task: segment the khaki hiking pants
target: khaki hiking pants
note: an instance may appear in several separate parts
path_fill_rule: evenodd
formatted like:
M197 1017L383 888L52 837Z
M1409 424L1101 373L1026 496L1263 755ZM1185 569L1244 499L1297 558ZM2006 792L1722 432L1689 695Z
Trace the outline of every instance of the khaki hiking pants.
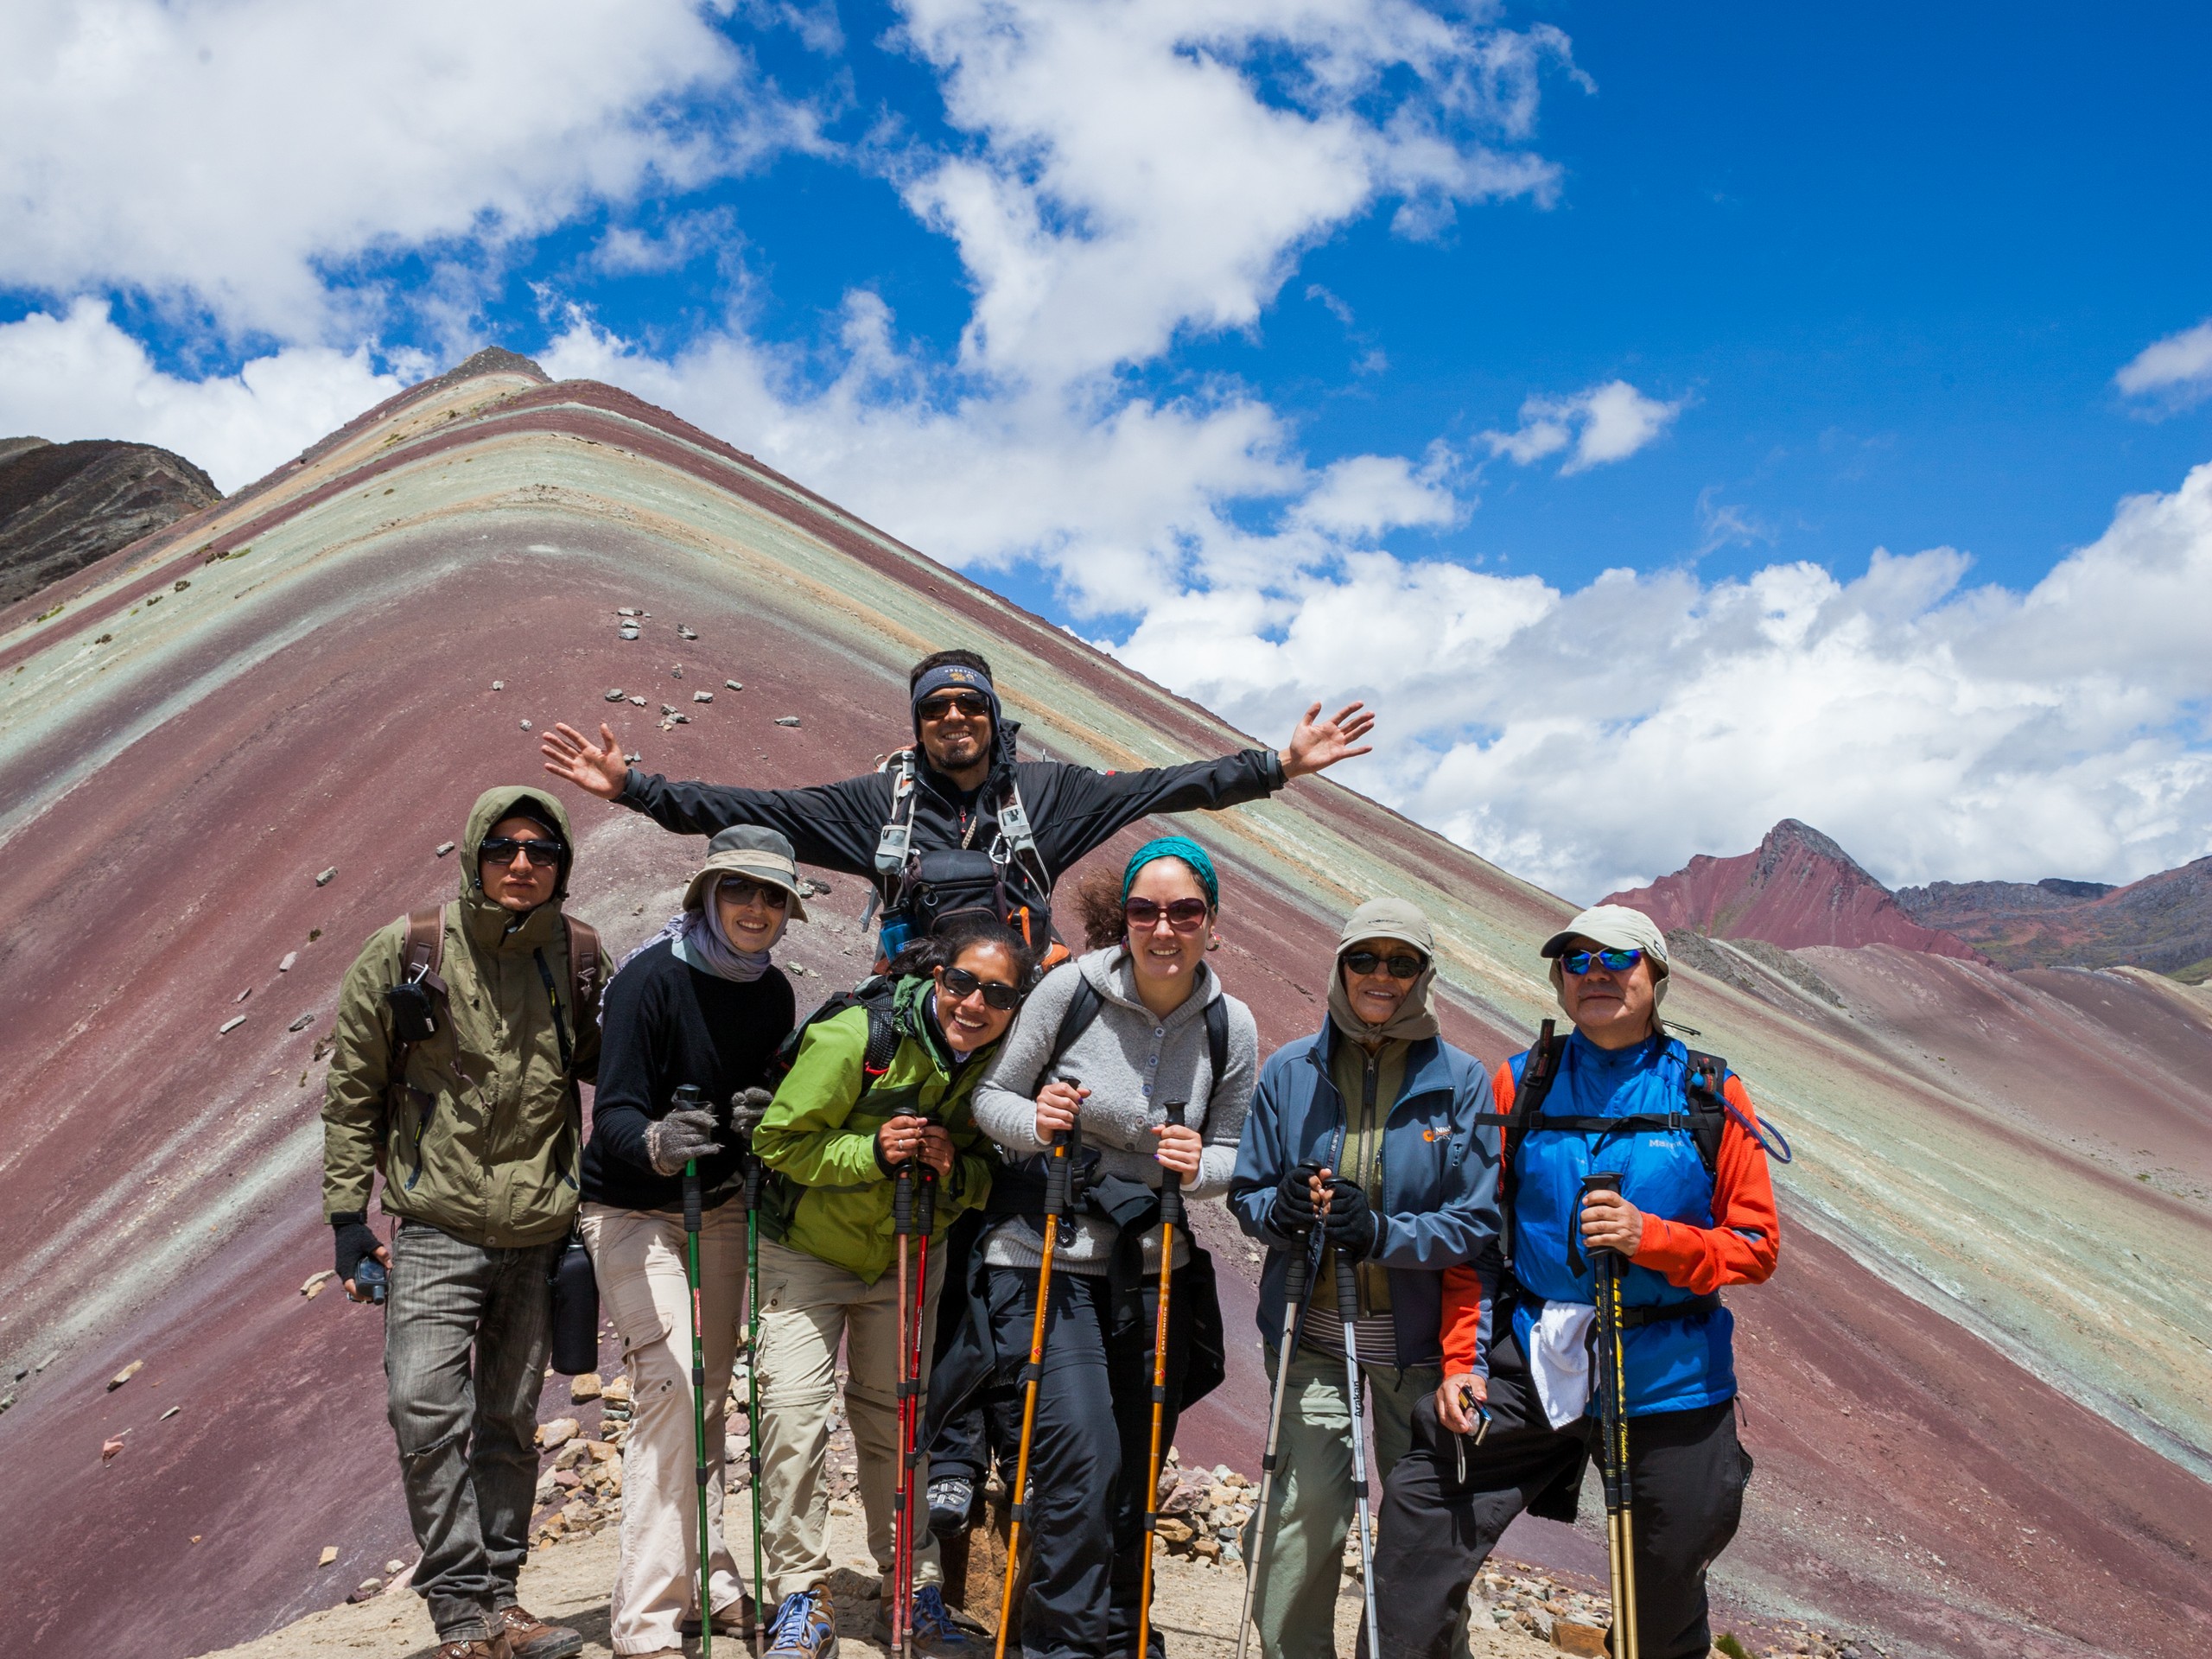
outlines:
M682 1649L679 1620L697 1611L698 1554L690 1306L686 1268L687 1238L682 1216L585 1204L581 1224L606 1312L619 1334L632 1395L631 1429L624 1449L619 1561L610 1605L610 1643L618 1656ZM707 1424L711 1594L716 1611L732 1611L744 1589L722 1529L725 1430L722 1405L732 1374L746 1266L746 1213L742 1204L731 1201L705 1212L700 1242Z
M765 1239L760 1244L762 1308L759 1368L762 1448L762 1516L768 1585L774 1601L824 1583L833 1565L828 1544L829 1493L824 1478L840 1341L843 1342L849 1372L844 1400L857 1453L857 1475L871 1556L887 1586L893 1557L893 1500L897 1483L896 1334L899 1276L895 1264L873 1284L817 1258ZM914 1582L917 1587L941 1580L937 1543L926 1528L926 1458L918 1463L915 1478ZM928 1376L944 1256L941 1249L931 1249L929 1280L922 1302L922 1376Z

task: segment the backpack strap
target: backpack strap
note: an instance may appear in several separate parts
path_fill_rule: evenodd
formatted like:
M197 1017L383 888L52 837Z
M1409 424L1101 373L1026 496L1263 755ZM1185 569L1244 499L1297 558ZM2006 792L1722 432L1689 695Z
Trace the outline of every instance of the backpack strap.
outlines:
M1211 998L1205 1006L1205 1013L1210 1065L1210 1086L1207 1104L1208 1114L1223 1082L1228 1063L1229 1046L1229 1020L1226 997Z
M879 767L892 778L892 801L873 860L874 880L870 903L861 924L865 929L880 907L887 906L887 893L897 893L906 880L912 849L912 830L917 804L917 766L912 750L907 747L887 755Z
M1099 1014L1103 1002L1098 992L1077 969L1077 986L1067 1009L1064 1012L1052 1047L1037 1077L1039 1086Z
M1512 1109L1505 1113L1478 1114L1473 1122L1478 1126L1493 1126L1501 1129L1501 1179L1497 1193L1501 1217L1500 1243L1507 1279L1510 1277L1516 1244L1512 1150L1520 1137L1536 1127L1541 1107L1557 1076L1566 1041L1555 1035L1555 1021L1548 1018L1541 1022L1537 1039L1529 1050L1516 1089Z
M599 982L604 957L600 937L595 928L571 916L564 915L571 979L571 1006L579 1032L598 1020L601 995L603 988Z
M896 1051L898 1033L890 996L855 998L866 1014L868 1031L862 1061L864 1090L887 1073Z
M1718 1154L1727 1116L1723 1088L1729 1070L1725 1058L1700 1051L1688 1051L1685 1080L1685 1093L1689 1109L1688 1128L1695 1142L1701 1160L1709 1176L1717 1173Z
M435 995L445 996L448 988L438 971L442 966L444 912L442 906L408 913L400 965L401 982L419 982ZM388 1062L388 1087L393 1090L401 1087L411 1045L395 1037Z

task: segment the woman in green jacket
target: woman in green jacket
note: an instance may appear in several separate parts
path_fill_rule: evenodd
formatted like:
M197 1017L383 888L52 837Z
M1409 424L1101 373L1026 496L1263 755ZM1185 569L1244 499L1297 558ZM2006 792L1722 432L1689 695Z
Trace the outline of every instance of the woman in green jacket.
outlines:
M893 1566L893 1497L898 1477L897 1409L899 1274L894 1273L893 1177L899 1166L917 1159L936 1173L935 1243L963 1211L982 1206L988 1194L993 1161L970 1115L969 1096L1035 973L1031 955L1001 923L965 918L893 964L888 989L810 1026L752 1145L781 1183L780 1224L760 1245L762 1316L760 1341L761 1507L768 1591L778 1598L770 1659L833 1659L837 1637L826 1584L831 1565L826 1535L829 1495L823 1478L841 1339L849 1369L845 1395L871 1551L888 1586ZM911 1618L917 1641L933 1651L957 1649L967 1640L944 1611L935 1541L918 1529L912 1554L915 1588ZM918 1313L924 1332L934 1331L944 1255L933 1251ZM917 1470L916 1493L926 1488L926 1467ZM878 1053L869 1054L872 1024L879 1033Z

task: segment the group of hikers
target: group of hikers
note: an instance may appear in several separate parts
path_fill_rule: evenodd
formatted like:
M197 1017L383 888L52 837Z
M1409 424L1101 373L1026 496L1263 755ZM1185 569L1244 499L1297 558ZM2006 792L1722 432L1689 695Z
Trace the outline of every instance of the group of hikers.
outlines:
M1149 1592L1161 1459L1182 1411L1223 1380L1225 1344L1211 1260L1183 1224L1185 1205L1217 1198L1265 1253L1257 1319L1273 1394L1260 1500L1245 1527L1246 1620L1267 1659L1329 1659L1347 1535L1369 1555L1362 1651L1408 1659L1467 1654L1470 1586L1516 1514L1572 1518L1590 1459L1637 1527L1616 1539L1614 1659L1701 1659L1708 1646L1706 1570L1734 1535L1751 1463L1735 1436L1732 1319L1718 1292L1771 1274L1779 1243L1764 1135L1740 1080L1664 1028L1665 936L1633 910L1588 909L1541 946L1567 1021L1491 1073L1440 1034L1431 923L1402 898L1371 898L1343 923L1320 1029L1264 1055L1255 1018L1211 965L1225 895L1205 849L1169 836L1074 885L1084 949L1071 956L1052 922L1055 883L1075 863L1146 816L1237 806L1365 750L1371 715L1312 707L1285 748L1124 773L1023 759L982 658L956 650L925 657L909 677L914 745L863 777L785 791L670 781L631 768L611 730L547 734L547 772L709 844L674 918L607 975L594 932L566 913L576 840L556 795L527 785L486 790L463 835L460 899L380 929L345 976L325 1109L325 1208L348 1296L384 1305L389 1411L441 1659L564 1659L582 1637L525 1611L517 1593L537 1485L537 1408L553 1344L553 1277L580 1240L632 1388L610 1645L617 1654L681 1658L686 1637L745 1638L775 1659L834 1659L828 1465L841 1363L868 1547L885 1580L875 1638L942 1656L988 1643L945 1605L937 1539L969 1528L994 1469L1011 1498L1014 1559L998 1623L1032 1659L1161 1659ZM882 919L874 973L802 1021L775 951L812 890L800 865L866 877ZM723 1534L724 1398L748 1343L755 1552L751 1590ZM369 1224L378 1176L388 1237ZM1367 1526L1370 1452L1382 1503ZM579 1085L596 1086L587 1139Z

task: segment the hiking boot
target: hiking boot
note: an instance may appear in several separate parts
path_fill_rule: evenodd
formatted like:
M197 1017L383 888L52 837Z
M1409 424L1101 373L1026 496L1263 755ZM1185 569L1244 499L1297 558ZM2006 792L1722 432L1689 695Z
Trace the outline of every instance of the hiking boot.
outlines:
M939 1584L932 1583L919 1586L914 1592L910 1622L916 1647L929 1654L957 1654L968 1652L973 1645L968 1631L959 1625L944 1600Z
M495 1618L514 1659L568 1659L581 1650L584 1640L580 1633L567 1627L545 1624L517 1604L498 1609Z
M767 1659L835 1659L838 1642L833 1610L825 1586L820 1586L785 1597L778 1608L768 1634Z
M472 1640L454 1640L443 1643L433 1650L432 1659L512 1659L512 1651L503 1627L495 1625L489 1637Z
M966 1529L974 1498L974 1483L963 1477L950 1476L931 1480L927 1486L928 1528L934 1535L944 1536L956 1535Z
M717 1637L750 1639L755 1631L756 1607L753 1597L748 1592L741 1594L739 1602L715 1611L713 1620L713 1632ZM696 1613L684 1615L678 1626L684 1637L697 1637L701 1630L701 1623Z

